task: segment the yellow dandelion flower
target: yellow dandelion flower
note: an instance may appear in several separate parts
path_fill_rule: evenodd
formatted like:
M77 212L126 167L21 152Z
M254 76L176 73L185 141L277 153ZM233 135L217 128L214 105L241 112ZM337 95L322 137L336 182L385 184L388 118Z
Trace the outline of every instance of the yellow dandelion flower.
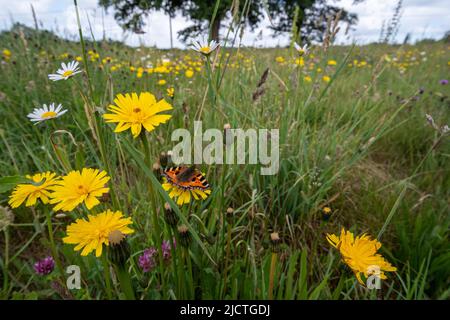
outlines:
M276 62L280 63L284 63L285 61L284 57L280 56L278 56L275 58Z
M173 98L175 93L175 89L172 87L170 87L166 89L167 93L168 96L172 98Z
M301 58L296 58L295 60L295 64L300 66L304 66L305 63L303 57L299 57Z
M312 82L312 78L311 77L307 75L307 76L304 77L304 81L307 82Z
M331 214L332 211L330 207L324 207L322 210L324 211L322 212L328 215Z
M336 60L328 60L328 63L327 64L331 66L335 66L337 64Z
M148 92L142 92L139 96L135 93L123 95L119 93L114 101L116 105L109 105L108 109L113 113L103 115L104 119L109 123L118 123L114 131L117 133L124 131L130 128L134 138L138 137L143 127L149 132L153 130L162 123L164 123L173 116L166 114L157 114L160 112L173 109L171 105L163 99L157 102L155 96Z
M44 173L39 173L32 176L28 175L25 177L33 181L33 183L21 184L17 185L13 191L9 198L9 205L13 208L17 208L26 200L25 204L27 207L35 205L38 198L46 205L49 201L50 191L50 187L58 183L59 176L58 178L55 173L46 172Z
M164 190L168 192L170 197L176 201L177 205L181 206L181 205L190 203L192 198L196 200L200 200L200 199L204 200L211 194L211 190L209 189L185 188L184 188L172 183L169 183L167 179L164 176L162 186Z
M4 56L4 57L9 58L11 55L11 51L8 49L4 49L2 52Z
M378 270L377 275L382 279L388 279L384 273L385 272L392 272L398 270L381 256L381 255L377 253L381 246L380 242L376 240L372 240L370 236L364 234L355 238L353 234L343 228L339 237L333 234L327 234L327 240L332 246L339 250L344 261L353 271L359 283L365 285L361 277L363 274L366 278Z
M106 185L110 178L105 171L100 171L99 169L83 168L82 171L71 171L59 181L56 185L51 187L52 190L50 203L57 204L54 208L54 211L62 210L63 211L72 211L80 204L84 202L86 206L89 210L100 203L97 198L102 196L105 193L109 192L109 188Z
M194 75L194 71L192 69L188 69L185 73L185 76L188 78L192 78Z
M167 83L166 80L162 79L161 78L158 82L158 85L165 85Z
M114 211L108 210L97 215L88 215L88 220L82 219L78 219L67 227L67 236L63 238L63 242L67 244L77 244L74 248L75 251L80 251L82 248L81 256L86 256L91 252L95 250L96 257L100 257L103 249L103 244L109 247L109 241L108 237L110 233L117 230L124 234L130 234L135 231L127 226L133 223L130 217L125 218L121 211Z
M323 76L323 78L322 78L324 82L328 82L327 83L331 81L331 78L328 76Z

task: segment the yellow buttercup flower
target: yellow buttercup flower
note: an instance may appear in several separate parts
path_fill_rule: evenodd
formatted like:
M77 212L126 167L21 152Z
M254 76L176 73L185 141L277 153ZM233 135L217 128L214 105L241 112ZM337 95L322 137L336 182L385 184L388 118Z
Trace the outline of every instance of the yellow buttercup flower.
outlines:
M189 69L185 72L185 76L188 78L192 78L194 74L194 71L190 69Z
M57 177L55 173L47 172L43 173L39 173L32 176L28 175L25 177L33 181L33 183L21 184L17 185L13 191L9 198L9 205L13 208L17 208L26 200L25 204L27 207L35 205L38 198L46 205L49 201L50 191L50 187L55 185L58 181L59 177Z
M376 240L372 240L370 236L364 234L355 238L353 234L343 228L339 236L332 234L327 234L327 240L332 246L339 250L344 261L352 270L354 272L358 282L364 285L364 283L361 277L363 275L367 278L369 275L376 274L382 279L388 279L384 273L385 272L392 272L398 270L381 256L381 255L377 253L381 246L380 242Z
M168 96L172 98L174 97L175 93L175 89L172 87L170 87L166 89L167 93Z
M52 190L50 203L57 204L54 208L54 211L62 210L63 211L72 211L79 205L84 202L89 211L91 209L100 203L97 198L102 196L105 193L109 192L109 188L105 187L110 178L105 171L101 171L97 169L87 168L83 168L82 171L71 171L65 176L55 185L50 188Z
M143 127L149 132L153 130L162 123L164 123L173 116L166 114L158 114L159 112L171 110L172 106L163 99L157 102L155 96L148 92L142 92L139 96L135 93L123 95L119 93L114 101L116 105L109 105L108 109L113 113L103 115L104 119L109 123L118 123L114 131L117 133L130 129L134 138L138 137Z
M275 58L276 62L280 63L284 63L285 61L284 57L280 56L278 56Z
M8 49L4 49L2 52L4 57L6 58L10 58L11 56L11 51Z
M67 227L67 236L63 238L63 242L67 244L76 244L74 250L79 252L82 248L81 256L86 256L91 252L95 250L96 257L100 257L103 249L103 244L109 247L109 240L108 238L111 232L118 231L125 235L133 233L135 231L127 226L133 223L130 217L125 218L121 211L114 211L108 210L97 215L88 215L88 220L82 219L78 219Z
M211 193L211 189L205 189L205 190L193 188L191 189L186 188L182 188L174 184L169 183L166 178L163 178L163 182L162 185L163 189L169 193L169 195L172 199L176 199L176 202L179 206L190 203L191 199L200 200L200 199L205 200Z

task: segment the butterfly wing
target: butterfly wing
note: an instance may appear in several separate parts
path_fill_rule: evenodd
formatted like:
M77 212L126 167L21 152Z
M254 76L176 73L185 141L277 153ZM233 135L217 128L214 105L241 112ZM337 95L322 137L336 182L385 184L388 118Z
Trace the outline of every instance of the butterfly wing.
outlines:
M163 173L169 183L181 188L186 189L198 189L205 190L209 188L210 186L205 177L200 171L193 166L189 167L183 166L173 167L165 169Z

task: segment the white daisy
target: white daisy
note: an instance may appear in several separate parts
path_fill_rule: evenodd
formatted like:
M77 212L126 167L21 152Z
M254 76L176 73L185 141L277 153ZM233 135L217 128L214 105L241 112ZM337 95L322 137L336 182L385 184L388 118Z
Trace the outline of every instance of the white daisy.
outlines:
M81 72L78 67L79 63L76 61L71 61L73 62L69 62L67 65L63 62L61 65L61 68L56 71L56 74L50 74L48 75L49 79L55 81L62 80L66 80L76 74Z
M35 108L32 113L28 114L27 117L31 119L29 120L36 123L34 124L37 124L43 121L60 117L62 115L67 112L67 109L63 110L62 111L62 106L60 103L55 109L55 103L53 103L48 106L45 104L43 104L42 108Z
M220 45L220 43L215 41L216 40L213 40L209 42L209 44L205 41L201 43L198 41L193 41L193 43L191 45L193 50L194 50L204 55L208 55L218 48Z
M298 44L295 42L294 41L294 46L297 51L301 56L304 55L308 54L309 48L308 50L308 45L306 44L305 43L303 47L302 47Z

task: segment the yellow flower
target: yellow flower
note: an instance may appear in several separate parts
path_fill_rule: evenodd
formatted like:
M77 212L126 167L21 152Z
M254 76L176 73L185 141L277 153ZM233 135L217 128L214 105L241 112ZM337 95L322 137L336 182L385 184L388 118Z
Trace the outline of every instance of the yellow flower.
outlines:
M8 49L4 49L3 52L2 52L5 57L8 58L11 56L11 51Z
M326 83L330 82L331 78L328 76L323 76L323 78L322 78L324 82L328 82Z
M167 95L172 98L174 97L175 91L173 87L168 87L166 91L167 91Z
M202 189L196 189L182 188L176 185L169 183L166 178L163 177L163 181L162 185L163 189L169 193L169 195L172 199L176 199L176 203L180 206L186 203L190 203L191 199L191 195L195 200L203 199L204 201L211 193L211 189L200 190Z
M304 81L307 82L312 82L312 78L308 75L304 77Z
M27 200L25 204L27 207L32 206L36 204L37 199L41 199L42 203L47 204L49 201L50 192L49 191L51 186L54 186L58 181L59 177L56 177L56 173L47 172L43 173L39 173L32 176L28 175L25 177L33 181L33 183L25 184L20 184L16 186L9 198L9 204L12 208L16 208L20 206L25 200Z
M285 61L284 57L280 56L278 56L275 58L276 62L280 63L284 63Z
M117 133L124 131L130 128L134 138L138 137L142 130L142 126L149 132L153 130L162 123L164 123L172 117L171 115L163 114L158 114L159 112L171 110L172 106L163 99L157 102L155 96L148 92L142 92L139 96L135 93L123 95L119 93L114 101L116 105L109 105L108 109L113 113L103 115L104 119L109 123L118 123L114 131Z
M376 274L382 279L388 279L384 273L385 272L392 272L398 270L381 256L381 255L377 253L381 246L380 242L376 240L372 240L368 235L364 234L355 238L354 237L353 233L342 228L340 236L332 234L327 234L327 240L332 246L339 250L344 261L352 270L354 272L358 282L364 285L361 275L365 275L366 279L369 275Z
M188 78L192 78L194 74L194 71L192 69L188 69L185 73L185 76Z
M84 59L80 56L76 56L75 59L76 61L80 62Z
M334 60L328 60L328 65L333 66L334 66L338 63Z
M166 84L166 80L162 79L161 78L158 82L158 85L165 85Z
M321 210L323 210L323 213L328 215L331 214L332 211L330 207L325 207Z
M91 252L95 250L96 257L100 257L103 249L103 244L109 246L109 241L108 237L110 233L117 230L124 234L130 234L135 231L127 226L133 223L130 217L125 218L120 210L115 212L108 210L97 215L88 215L88 220L82 219L78 219L67 227L67 236L63 238L63 242L69 244L76 244L74 250L78 251L82 249L81 256L86 256Z
M56 185L51 187L52 192L50 203L57 204L54 208L54 211L62 210L63 211L72 211L80 204L84 202L86 206L89 210L100 203L97 198L108 192L109 188L105 187L110 178L105 171L101 171L97 169L87 168L83 168L82 171L71 171L59 181Z

